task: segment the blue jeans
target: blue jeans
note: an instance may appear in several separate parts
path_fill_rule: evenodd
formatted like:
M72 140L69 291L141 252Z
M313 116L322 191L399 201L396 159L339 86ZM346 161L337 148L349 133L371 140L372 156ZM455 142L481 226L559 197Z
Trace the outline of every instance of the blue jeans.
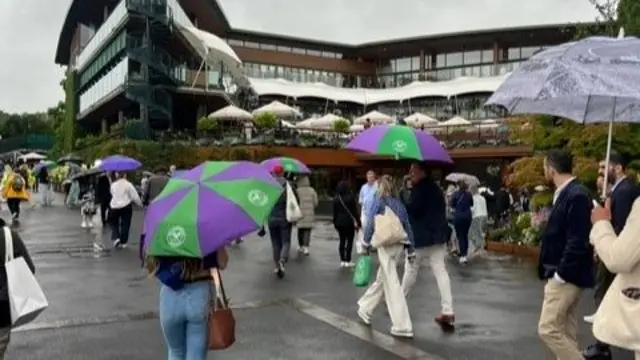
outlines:
M206 360L207 356L208 314L208 302L210 298L210 289L211 283L206 281L186 284L181 290L175 291L168 287L163 285L160 292L160 322L168 349L168 360Z

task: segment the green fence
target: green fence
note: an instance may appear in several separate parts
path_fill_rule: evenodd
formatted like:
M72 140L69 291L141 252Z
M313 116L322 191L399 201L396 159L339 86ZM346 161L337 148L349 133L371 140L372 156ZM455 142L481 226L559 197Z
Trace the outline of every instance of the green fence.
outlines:
M49 134L32 134L28 135L24 135L0 139L0 153L4 153L14 151L21 149L41 150L48 151L53 147L54 141L54 137Z

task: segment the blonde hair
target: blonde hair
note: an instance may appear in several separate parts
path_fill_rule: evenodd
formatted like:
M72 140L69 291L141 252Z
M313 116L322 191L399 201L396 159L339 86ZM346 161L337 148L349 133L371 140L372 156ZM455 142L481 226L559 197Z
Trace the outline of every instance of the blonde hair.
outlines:
M393 196L394 194L394 182L393 178L389 175L383 175L382 177L378 179L378 183L377 185L378 189L377 192L380 197L386 197Z

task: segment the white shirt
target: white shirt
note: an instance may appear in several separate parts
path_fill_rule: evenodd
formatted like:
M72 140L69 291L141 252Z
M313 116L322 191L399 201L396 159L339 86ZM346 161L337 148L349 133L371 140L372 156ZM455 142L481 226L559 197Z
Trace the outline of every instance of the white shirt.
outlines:
M142 206L142 202L135 188L132 183L125 179L119 179L111 184L110 190L112 197L110 204L110 209L120 209L125 207L129 205L133 202L139 206Z
M562 184L556 188L553 198L553 202L554 206L557 200L557 199L561 193L566 187L568 184L574 180L575 180L575 177L571 177Z
M472 217L475 218L484 216L485 217L489 216L488 215L487 205L486 200L483 195L477 194L473 196Z

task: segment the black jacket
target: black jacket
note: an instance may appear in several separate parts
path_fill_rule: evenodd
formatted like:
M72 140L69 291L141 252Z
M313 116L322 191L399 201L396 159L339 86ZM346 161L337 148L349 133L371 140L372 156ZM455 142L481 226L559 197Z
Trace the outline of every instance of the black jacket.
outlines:
M591 229L591 220L592 200L587 191L577 180L572 180L559 194L549 216L548 222L542 235L538 271L539 278L545 280L553 277L556 273L565 281L581 288L591 287L594 283L594 272L593 249L589 242L589 236Z
M626 176L615 188L611 195L611 217L612 215L611 223L616 235L620 234L625 225L635 199L640 195L637 187L633 180L627 177Z
M4 328L11 325L11 319L7 283L6 272L4 268L5 250L5 239L4 232L1 228L6 226L4 220L0 219L0 257L2 263L0 273L0 328ZM19 235L12 230L11 232L13 241L14 258L23 257L25 261L33 273L35 273L35 267L23 242Z
M443 191L432 181L428 179L423 179L412 187L408 202L406 205L413 234L416 248L420 248L439 244L443 244L447 241L446 231L448 227L446 217L446 202Z
M96 202L102 204L109 204L111 200L111 192L110 188L111 184L109 179L107 175L102 175L97 177L97 183L95 189L95 194Z
M356 199L346 183L340 183L337 188L335 196L333 200L333 223L336 228L355 228L356 226L361 229L361 222L360 215L356 201Z
M287 181L284 177L277 177L276 179L281 185L285 189L282 193L274 206L270 214L268 221L269 226L285 226L289 224L286 217L287 201L287 192L286 185L288 184L291 186L297 201L299 202L299 198L297 194L296 187L292 184Z

